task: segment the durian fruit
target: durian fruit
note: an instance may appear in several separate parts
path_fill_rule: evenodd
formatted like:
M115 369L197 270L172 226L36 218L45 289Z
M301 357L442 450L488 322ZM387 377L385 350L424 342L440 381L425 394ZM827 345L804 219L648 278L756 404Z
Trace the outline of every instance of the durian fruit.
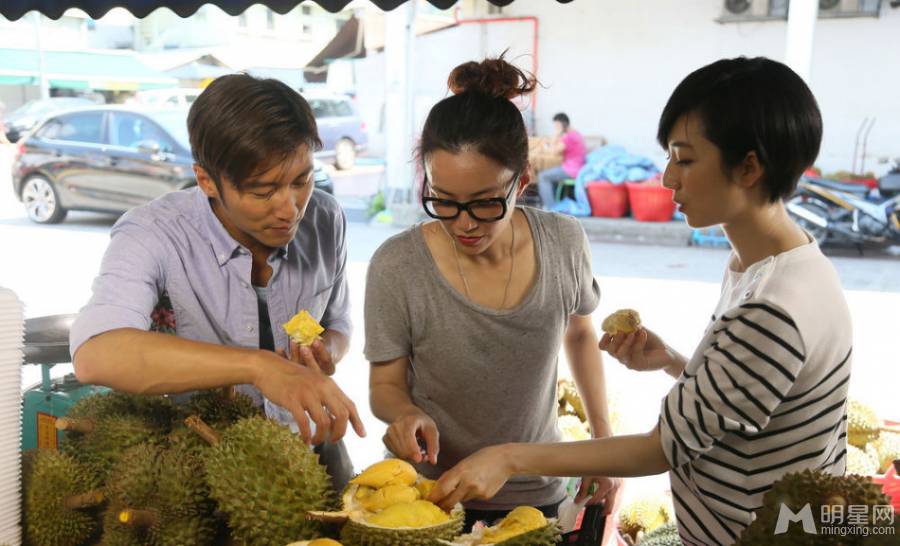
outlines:
M326 330L305 310L301 310L282 326L286 334L294 341L302 346L309 346Z
M176 406L165 396L127 394L119 391L108 391L110 392L96 394L82 398L70 408L65 417L76 420L102 418L111 416L132 415L142 418L153 426L164 429L169 428L177 417Z
M78 546L85 543L97 534L99 527L98 509L105 500L100 481L95 473L66 454L53 450L40 450L31 461L29 474L25 479L25 536L29 543L42 546Z
M606 317L603 321L601 327L604 332L610 335L629 334L639 329L641 325L641 320L638 312L632 309L621 309Z
M87 465L103 479L105 480L111 469L128 448L150 441L161 441L168 429L153 424L140 416L125 414L90 418L59 418L56 423L57 429L66 431L66 440L60 445L60 450L71 455L83 464Z
M848 443L864 450L867 443L871 442L877 439L880 433L881 423L875 411L870 407L854 399L848 399Z
M578 441L589 440L591 437L589 426L585 423L581 421L574 415L563 415L558 418L557 425L562 434L563 441Z
M872 445L875 449L879 463L878 473L882 473L886 472L892 464L894 460L900 459L900 433L890 433L882 432L879 437Z
M167 448L152 444L143 444L130 449L113 471L108 487L110 494L110 506L104 518L103 546L116 546L120 544L163 546L176 546L180 545L203 546L212 544L217 530L213 513L214 505L209 498L208 487L204 478L202 462L195 452L176 448Z
M671 501L661 496L636 499L622 508L619 513L619 529L623 534L627 534L634 540L638 540L645 535L666 524L672 520L674 511Z
M223 427L234 423L243 418L261 416L262 412L249 396L237 392L231 387L202 390L194 393L183 409L184 417L196 415L209 425L215 427Z
M847 461L846 470L848 474L852 474L866 476L878 473L879 463L877 453L873 448L867 447L865 451L849 444L847 446Z
M565 379L560 379L557 385L558 398L560 405L559 415L563 415L567 414L577 416L580 421L586 422L587 418L583 403L575 385L571 380Z
M287 428L264 418L254 417L242 419L219 434L194 415L185 422L212 445L202 455L211 497L217 501L219 510L226 514L232 538L248 546L281 546L297 540L307 540L322 536L321 524L306 518L307 512L329 510L335 501L330 478L314 451Z
M341 542L348 546L433 546L438 539L451 539L462 531L464 520L463 505L458 505L449 513L443 511L436 505L424 499L430 492L435 482L419 476L412 465L399 459L387 459L371 466L352 479L342 495L342 510L337 512L312 512L309 517L318 521L342 524Z
M639 546L682 546L676 523L668 523L647 534L636 544Z
M841 505L845 507L866 505L871 514L871 507L890 504L889 498L866 477L852 475L840 477L819 471L806 470L801 472L785 474L764 496L762 509L757 510L753 523L744 530L736 544L740 546L822 546L835 545L846 546L859 543L852 538L837 535L807 534L799 523L789 525L787 532L775 536L774 531L782 503L796 515L808 503L818 526L823 506Z
M541 511L533 507L527 506L521 506L514 509L504 518L494 526L475 529L472 533L458 537L452 541L442 541L441 544L448 544L454 546L474 546L483 545L512 546L555 546L561 540L561 532L555 519L547 519Z
M295 542L288 545L289 546L343 546L341 543L335 540L327 538L321 538L319 539L315 539L311 541L305 541Z

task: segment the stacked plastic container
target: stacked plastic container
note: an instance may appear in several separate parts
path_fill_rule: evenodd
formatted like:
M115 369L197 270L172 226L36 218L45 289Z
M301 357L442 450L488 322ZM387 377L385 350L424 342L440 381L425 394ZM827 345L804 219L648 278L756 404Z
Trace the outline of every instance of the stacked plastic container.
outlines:
M21 392L22 368L24 357L24 316L23 305L12 291L0 287L0 544L15 546L21 545L21 465L20 461L21 437Z

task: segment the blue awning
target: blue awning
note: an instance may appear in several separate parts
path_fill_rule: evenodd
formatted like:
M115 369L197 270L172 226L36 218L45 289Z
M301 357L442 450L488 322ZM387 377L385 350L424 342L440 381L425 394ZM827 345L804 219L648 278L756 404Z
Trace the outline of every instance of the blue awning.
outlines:
M352 0L161 0L0 0L0 15L11 20L19 19L29 11L36 10L53 19L59 19L67 9L76 8L83 10L94 19L98 19L114 7L125 7L135 16L141 18L161 7L169 8L180 16L186 17L196 12L199 7L207 3L216 5L231 15L237 15L245 11L252 4L261 3L282 14L286 13L304 1L317 3L328 11L337 12L345 8ZM396 8L408 0L369 0L381 9L388 11ZM449 9L459 0L427 0L440 9ZM498 7L508 5L514 0L487 0ZM568 3L573 0L556 0L561 3Z

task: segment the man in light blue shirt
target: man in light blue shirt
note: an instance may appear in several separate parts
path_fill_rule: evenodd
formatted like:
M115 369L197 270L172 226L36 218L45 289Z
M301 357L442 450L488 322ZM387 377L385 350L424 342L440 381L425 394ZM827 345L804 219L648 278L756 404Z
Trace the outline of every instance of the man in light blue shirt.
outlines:
M348 349L351 329L346 271L345 216L332 196L314 189L312 152L321 147L312 110L301 96L277 80L262 80L241 74L221 77L213 82L190 107L188 126L198 187L169 194L128 212L116 223L88 304L82 310L69 335L74 367L80 381L134 393L182 393L200 389L237 385L261 403L263 397L287 410L296 421L302 436L317 447L338 485L350 477L349 459L340 441L349 422L360 436L366 434L354 404L329 377ZM311 347L298 347L289 340L280 326L304 308L327 329ZM151 314L160 317L159 302L171 303L164 315L174 336L151 331Z

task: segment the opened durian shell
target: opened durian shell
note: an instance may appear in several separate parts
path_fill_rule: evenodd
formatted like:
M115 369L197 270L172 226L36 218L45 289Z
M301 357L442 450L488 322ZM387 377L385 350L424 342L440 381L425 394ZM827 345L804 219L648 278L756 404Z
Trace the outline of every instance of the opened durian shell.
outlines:
M555 518L546 518L538 509L528 506L521 506L516 508L508 515L494 526L476 528L469 534L460 536L451 541L441 540L438 544L450 546L478 546L482 545L505 546L554 546L558 544L561 538L561 531ZM541 526L530 525L521 532L515 535L516 529L512 528L504 529L505 524L515 520L528 519Z

